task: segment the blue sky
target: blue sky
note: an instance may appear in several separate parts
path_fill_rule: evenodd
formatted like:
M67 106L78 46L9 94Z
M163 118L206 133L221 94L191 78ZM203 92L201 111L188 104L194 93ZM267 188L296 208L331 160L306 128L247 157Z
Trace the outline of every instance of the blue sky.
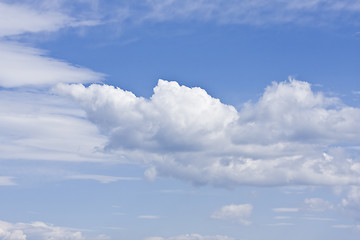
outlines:
M199 240L358 239L360 235L360 84L360 1L316 0L255 0L146 0L142 1L54 0L3 1L0 7L0 239L9 240L102 240L106 239L147 240Z

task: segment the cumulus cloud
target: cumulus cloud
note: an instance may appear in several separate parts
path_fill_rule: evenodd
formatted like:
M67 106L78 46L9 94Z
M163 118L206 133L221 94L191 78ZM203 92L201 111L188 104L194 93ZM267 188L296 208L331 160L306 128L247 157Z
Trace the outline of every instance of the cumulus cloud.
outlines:
M62 227L55 226L51 224L47 224L43 222L21 223L13 223L2 221L0 221L0 238L4 240L58 240L62 239L71 240L79 240L92 239L94 240L107 239L105 235L100 235L97 237L85 237L82 232L70 228Z
M360 211L360 187L358 186L350 186L347 191L347 192L346 196L342 199L341 203L341 207L347 211L350 215L354 215L355 218L358 218L358 214Z
M312 211L322 211L329 210L334 208L334 205L331 203L323 199L319 198L308 198L304 200L305 206L305 210Z
M241 224L246 225L250 225L251 223L248 219L251 215L252 214L253 206L250 204L241 204L237 205L233 204L231 205L227 205L214 212L211 216L211 217L215 219L228 220L241 223Z
M134 163L145 164L150 167L146 174L151 180L157 176L166 176L182 179L197 184L209 184L229 187L243 184L252 185L287 185L291 184L312 185L343 185L360 183L359 163L355 157L351 157L344 146L359 146L360 129L356 126L360 120L360 109L344 105L339 99L326 96L320 92L313 92L309 83L293 80L273 84L266 88L261 98L256 103L247 103L239 111L232 106L221 103L219 99L211 98L204 89L181 86L177 83L160 80L151 99L140 98L128 91L106 85L92 85L88 87L78 84L69 85L59 84L54 91L63 96L67 96L78 102L86 112L88 117L108 139L105 150L118 153Z
M210 236L206 236L198 234L184 234L186 235L182 235L173 237L166 238L162 237L151 237L144 239L147 240L234 240L236 239L226 236L220 235Z

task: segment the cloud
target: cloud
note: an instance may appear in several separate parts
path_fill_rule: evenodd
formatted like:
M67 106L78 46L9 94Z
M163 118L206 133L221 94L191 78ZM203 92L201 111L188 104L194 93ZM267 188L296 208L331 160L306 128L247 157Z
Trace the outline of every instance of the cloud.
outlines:
M25 240L30 239L45 240L58 240L62 239L73 240L86 240L84 239L94 240L109 239L104 235L100 235L96 237L85 237L82 232L70 228L62 227L55 226L51 224L47 224L43 222L21 223L13 223L2 221L0 221L0 238L6 240Z
M95 20L86 18L84 19L78 19L62 13L63 8L52 8L46 7L40 1L28 6L28 2L14 3L10 4L0 1L0 87L10 88L27 86L36 87L47 87L55 84L59 82L72 83L78 83L99 82L104 78L104 74L97 73L89 69L83 67L75 66L64 61L48 57L44 51L21 44L15 41L9 41L9 39L21 39L21 34L30 33L53 32L63 28L86 26L92 26L97 24Z
M157 176L174 177L197 184L208 184L228 187L242 185L270 186L275 185L335 185L360 184L359 162L350 156L345 146L359 146L360 130L357 126L360 121L360 109L344 105L339 99L326 96L320 92L312 92L310 83L293 80L273 84L266 88L261 98L256 103L246 103L239 111L232 106L221 103L219 99L211 98L204 89L181 86L177 83L160 80L151 99L139 97L128 91L106 85L92 85L88 87L78 84L66 85L61 83L53 90L58 94L71 98L78 102L86 112L87 118L99 128L100 132L109 138L104 150L122 155L131 162L150 166L145 175L151 180Z
M290 212L298 212L299 210L299 208L273 208L272 211L275 212L279 213Z
M43 51L33 48L20 45L15 43L5 42L0 42L0 86L8 88L27 86L50 86L60 82L69 83L76 83L97 82L103 79L104 75L82 67L76 67L63 61L47 57Z
M150 237L143 240L234 240L236 239L226 236L219 235L211 236L206 236L198 234L185 234L187 235L183 235L172 237L167 238L161 237Z
M0 20L0 37L6 37L28 33L51 32L55 32L62 28L69 27L92 26L100 24L99 18L90 18L89 14L84 13L84 12L75 16L81 16L81 18L70 16L64 12L68 12L72 5L68 3L66 7L59 4L62 1L32 1L30 5L28 1L13 1L12 3L0 2L0 16L2 16ZM53 3L58 2L58 5Z
M0 126L1 130L0 143L1 160L31 160L81 162L101 162L108 161L113 157L96 149L97 147L105 144L106 139L99 134L95 126L84 119L84 112L65 99L47 93L20 91L12 91L0 90Z
M334 208L334 205L331 203L323 199L319 198L308 198L304 200L305 206L305 210L312 211L322 211L329 210Z
M222 24L246 24L255 25L278 24L290 23L301 24L323 24L334 23L340 19L344 21L340 16L348 15L346 19L356 18L356 14L360 11L360 5L358 2L349 0L342 1L336 0L300 0L290 1L274 0L270 1L264 0L247 1L237 0L218 0L214 1L208 0L197 0L193 1L187 0L147 0L148 11L143 14L142 20L162 22L169 21L177 21L196 20L205 22L210 21Z
M309 220L320 221L334 221L337 219L332 218L328 218L316 217L304 217L303 219Z
M158 219L161 217L154 215L142 215L137 217L140 219Z
M5 176L0 176L0 186L13 186L17 184L13 181L13 177Z
M8 4L0 2L0 15L2 16L0 20L0 37L20 34L30 32L55 31L71 23L73 20L72 18L59 12L50 11L46 12L42 12L32 8L24 4Z
M251 222L247 220L251 215L252 214L253 206L250 204L241 204L237 205L231 204L233 205L227 205L216 211L210 216L215 219L228 220L241 223L241 224L246 225L246 226L251 224Z
M98 181L105 184L114 182L119 181L137 181L142 179L140 178L128 177L124 177L108 176L104 175L86 174L80 174L76 175L71 175L67 177L68 179L87 180L93 180Z
M276 227L289 226L293 226L294 224L293 223L285 222L281 222L277 223L267 224L267 226Z

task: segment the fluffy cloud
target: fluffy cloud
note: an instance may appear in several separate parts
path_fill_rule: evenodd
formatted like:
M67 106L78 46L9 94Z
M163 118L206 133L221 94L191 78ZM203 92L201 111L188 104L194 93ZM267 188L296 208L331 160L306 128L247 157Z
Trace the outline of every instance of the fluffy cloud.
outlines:
M109 239L109 237L102 234L94 237L88 236L84 236L82 232L78 230L64 227L55 226L51 224L47 224L43 222L21 223L13 223L2 221L0 219L0 238L3 240L86 240L102 240Z
M92 85L88 87L77 84L69 85L59 84L54 91L61 95L73 98L84 108L90 121L97 125L100 130L108 139L105 149L120 154L132 162L150 165L146 175L151 179L158 175L178 178L198 184L210 184L218 186L235 186L240 184L257 185L286 185L290 184L335 185L356 184L360 183L360 174L356 158L350 156L343 145L359 146L360 129L356 126L360 119L360 109L342 104L339 99L327 97L320 93L313 92L309 83L293 80L273 84L265 89L263 96L255 103L247 103L241 110L237 110L232 106L226 105L208 95L205 90L198 88L189 88L176 83L160 80L150 99L135 96L133 93L105 85Z
M323 211L327 210L332 209L334 208L333 204L323 199L319 198L308 198L304 200L305 206L305 210L314 211Z
M214 212L211 217L215 219L228 220L238 222L244 225L250 225L251 223L248 219L251 215L252 214L253 206L250 204L243 204L237 205L231 204L233 205L228 205L224 206L220 209Z
M23 223L11 223L3 221L0 221L0 238L4 240L66 240L78 240L91 239L95 240L106 239L104 235L92 238L83 236L82 232L75 230L71 229L52 225L41 222Z
M198 234L185 234L187 235L183 235L172 237L167 238L159 237L151 237L144 239L147 240L236 240L233 238L231 238L227 236L218 235L214 236L205 236Z
M347 193L346 197L343 198L341 202L341 206L348 214L353 216L354 218L359 219L360 207L360 187L358 186L351 186L347 189Z

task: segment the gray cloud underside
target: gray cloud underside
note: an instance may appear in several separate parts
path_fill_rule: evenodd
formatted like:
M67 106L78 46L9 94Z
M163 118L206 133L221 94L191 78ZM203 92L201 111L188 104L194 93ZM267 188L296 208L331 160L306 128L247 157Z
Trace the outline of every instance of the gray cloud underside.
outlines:
M105 85L92 85L87 88L78 84L70 85L60 84L54 91L61 95L71 97L81 105L87 114L87 118L99 128L100 132L109 139L104 149L136 163L149 165L146 176L153 179L157 175L177 178L197 184L209 184L217 186L256 185L271 185L306 184L315 185L340 185L360 183L360 165L356 154L351 155L348 149L359 145L360 129L356 126L360 120L360 109L344 105L339 99L327 97L320 92L313 92L309 83L293 80L273 84L267 87L261 98L255 103L246 103L240 111L229 105L226 105L208 95L205 90L198 88L189 88L176 83L160 80L151 99L136 97L133 93Z

